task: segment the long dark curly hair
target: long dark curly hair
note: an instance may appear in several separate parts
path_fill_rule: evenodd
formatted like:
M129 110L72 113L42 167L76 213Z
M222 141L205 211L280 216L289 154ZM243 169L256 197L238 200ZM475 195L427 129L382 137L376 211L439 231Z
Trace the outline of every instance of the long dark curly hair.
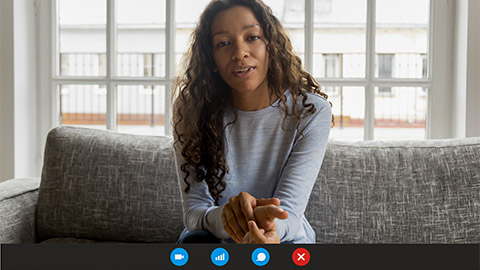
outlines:
M309 73L303 70L300 58L293 53L292 44L279 21L273 14L271 9L260 0L212 0L203 12L199 22L191 37L191 45L185 59L184 70L177 79L174 89L173 120L174 144L176 151L179 151L184 159L181 169L186 175L183 180L186 184L185 192L189 192L190 184L187 180L192 171L194 181L203 181L207 183L209 191L217 206L221 193L227 187L223 177L229 172L225 157L225 130L224 117L227 104L231 104L231 88L221 77L218 72L214 72L215 66L213 58L213 49L211 37L211 25L216 15L220 12L235 6L245 6L251 10L261 25L267 44L267 51L269 55L269 63L267 75L268 85L274 95L279 97L285 109L284 124L287 115L294 115L299 121L306 116L315 113L316 109L312 103L307 103L307 92L316 93L327 99L327 95L320 91L320 86ZM284 93L285 89L289 89L293 100L292 110L289 110ZM300 97L303 108L299 111L294 107ZM332 115L332 127L335 121Z

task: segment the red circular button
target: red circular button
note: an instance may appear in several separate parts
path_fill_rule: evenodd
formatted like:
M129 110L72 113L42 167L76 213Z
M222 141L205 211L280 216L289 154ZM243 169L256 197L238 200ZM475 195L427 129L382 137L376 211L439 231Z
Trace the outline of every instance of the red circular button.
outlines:
M295 250L292 255L292 259L295 264L299 266L304 266L308 264L310 260L310 255L308 251L304 248L299 248Z

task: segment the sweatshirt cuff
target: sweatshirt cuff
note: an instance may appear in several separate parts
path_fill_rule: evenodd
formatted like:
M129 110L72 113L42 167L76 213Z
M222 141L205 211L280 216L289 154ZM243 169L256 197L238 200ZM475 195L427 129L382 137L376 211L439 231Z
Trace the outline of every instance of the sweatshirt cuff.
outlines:
M221 239L227 239L231 237L225 232L223 224L222 221L222 216L224 205L220 206L215 206L211 207L206 211L203 226L204 230L206 230L210 232L218 238Z
M288 233L287 229L288 231L287 219L283 220L279 219L275 219L276 226L277 228L277 232L281 242L287 241L289 240L285 239Z

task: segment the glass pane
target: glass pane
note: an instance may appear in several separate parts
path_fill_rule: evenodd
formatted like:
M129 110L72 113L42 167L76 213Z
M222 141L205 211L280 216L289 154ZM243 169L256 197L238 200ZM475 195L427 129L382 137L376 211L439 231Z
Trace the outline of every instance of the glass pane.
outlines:
M313 71L313 76L319 78L361 78L365 77L366 28L366 23L367 5L366 0L314 0L314 26Z
M428 31L429 13L429 0L382 0L376 2L376 51L377 55L376 60L376 76L380 78L427 78Z
M106 129L106 85L60 85L60 117L62 125L78 126L101 129Z
M428 98L427 89L419 87L377 87L375 90L375 109L374 136L375 140L421 140L425 139L427 103Z
M59 61L59 75L70 76L106 76L106 0L84 0L82 1L58 0L58 13L59 53L58 57Z
M304 64L304 50L305 36L304 32L305 20L305 1L301 0L264 0L263 2L271 8L274 14L280 21L290 39L292 43L294 53L300 57Z
M165 86L139 85L123 85L117 87L117 94L118 98L117 105L118 111L117 116L118 132L125 133L145 135L165 135L165 121Z
M117 27L117 76L145 77L161 77L165 76L165 21L166 11L165 0L138 0L134 1L128 0L117 0L117 7L118 16Z
M176 0L175 5L176 5L175 9L176 13L175 15L176 21L176 37L175 44L176 48L175 53L177 71L180 69L184 55L187 51L190 44L190 38L192 33L196 26L200 16L210 0L197 0L193 1L189 0Z
M328 100L333 104L332 111L335 117L335 126L331 129L329 139L344 141L359 141L363 140L364 134L364 121L365 101L364 96L365 94L364 87L336 87L328 86L326 87L322 87L322 91L329 95Z

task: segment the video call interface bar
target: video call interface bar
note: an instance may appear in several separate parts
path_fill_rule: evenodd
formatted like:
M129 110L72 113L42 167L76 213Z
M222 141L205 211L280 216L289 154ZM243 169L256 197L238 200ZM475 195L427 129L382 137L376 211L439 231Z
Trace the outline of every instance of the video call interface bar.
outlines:
M312 244L254 245L184 244L180 245L172 244L133 244L1 244L1 270L46 269L87 269L91 270L100 269L114 269L118 270L135 269L383 269L465 269L480 270L480 244L410 244L406 245L392 244Z

